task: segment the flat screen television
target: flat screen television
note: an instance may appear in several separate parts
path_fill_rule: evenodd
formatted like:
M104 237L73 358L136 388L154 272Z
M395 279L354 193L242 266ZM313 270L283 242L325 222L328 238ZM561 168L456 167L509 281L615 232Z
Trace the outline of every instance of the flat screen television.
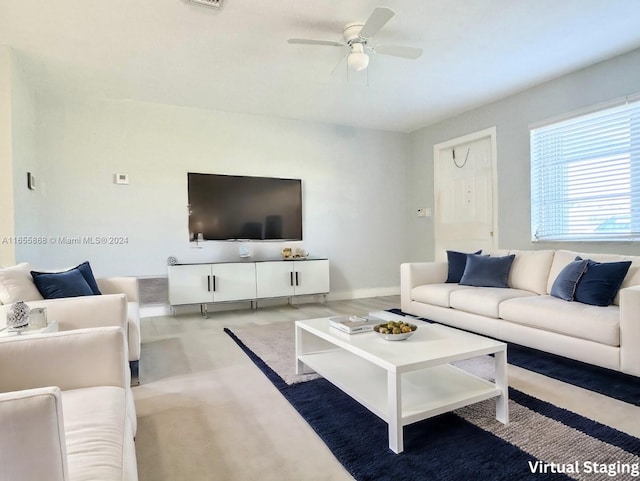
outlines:
M196 173L188 173L189 232L191 241L202 240L302 240L302 183L300 179L291 179Z

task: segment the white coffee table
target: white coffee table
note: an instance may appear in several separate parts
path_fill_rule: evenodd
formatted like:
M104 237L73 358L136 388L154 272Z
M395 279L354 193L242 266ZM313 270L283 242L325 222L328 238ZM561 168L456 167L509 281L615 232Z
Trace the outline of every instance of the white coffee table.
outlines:
M509 419L506 344L501 342L441 325L411 321L419 326L414 335L403 341L386 341L373 332L360 333L349 335L329 326L329 317L295 322L296 374L315 371L389 424L389 448L396 453L403 452L403 426L491 398L496 398L496 419L506 425ZM495 383L485 380L453 366L449 363L488 354L495 354ZM385 312L372 314L389 319L403 317Z

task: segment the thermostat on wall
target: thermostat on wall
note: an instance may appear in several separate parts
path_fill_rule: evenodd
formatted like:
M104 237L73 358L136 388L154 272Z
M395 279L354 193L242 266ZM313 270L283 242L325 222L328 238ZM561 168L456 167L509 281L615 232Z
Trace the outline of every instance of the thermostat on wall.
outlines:
M115 175L114 173L114 183L117 184L129 184L129 179L128 174L120 174L116 173Z

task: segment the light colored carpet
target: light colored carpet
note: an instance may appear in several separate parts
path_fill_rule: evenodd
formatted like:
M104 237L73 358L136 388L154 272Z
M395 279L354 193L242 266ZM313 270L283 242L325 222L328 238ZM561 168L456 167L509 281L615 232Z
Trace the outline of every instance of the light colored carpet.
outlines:
M305 304L296 309L286 305L264 308L254 311L248 309L211 313L208 320L196 314L145 318L141 320L142 338L142 355L140 363L141 385L133 388L138 418L137 447L139 481L349 481L353 479L336 460L317 435L223 330L225 326L233 330L245 327L284 324L300 319L364 313L399 307L399 296ZM640 437L640 409L598 394L521 369L509 366L509 383L517 389Z
M474 404L454 411L457 415L491 433L518 447L544 463L567 466L574 465L580 468L568 474L570 478L585 481L610 479L612 471L617 479L634 479L627 470L636 469L640 462L639 457L619 447L592 437L579 430L522 405L512 399L509 403L510 422L507 426L495 420L495 400L489 400ZM294 323L283 323L274 326L249 327L232 329L233 333L250 349L289 384L307 381L294 373ZM494 359L488 355L454 363L459 367L487 379L492 379L494 375ZM589 467L596 465L605 466L605 473L588 472ZM515 472L521 471L524 476L531 468L526 462L519 468L515 466Z
M313 430L224 331L224 327L260 326L310 318L362 313L399 306L399 296L303 304L296 309L285 304L261 308L256 311L248 309L231 311L211 312L208 319L201 318L198 313L141 318L142 350L140 365L141 384L133 388L138 418L137 450L139 481L353 481L352 477L335 458Z

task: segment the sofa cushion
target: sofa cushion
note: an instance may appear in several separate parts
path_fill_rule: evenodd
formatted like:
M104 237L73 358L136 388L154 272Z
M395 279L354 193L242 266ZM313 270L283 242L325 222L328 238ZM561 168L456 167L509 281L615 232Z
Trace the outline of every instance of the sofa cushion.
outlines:
M29 301L42 300L43 298L34 283L30 271L30 264L25 262L11 267L0 269L0 303L5 304L10 304L19 301Z
M449 283L459 283L463 275L467 260L467 253L460 252L447 250L448 270L448 276L446 282ZM481 249L474 254L481 254Z
M533 296L538 297L535 293L526 290L484 287L472 287L462 290L455 290L450 293L450 307L464 311L493 318L499 318L499 305L506 300L516 297L526 297Z
M632 263L627 274L622 283L620 289L637 285L640 285L640 256L619 255L613 254L586 253L564 250L556 250L549 275L548 288L547 292L550 292L553 283L561 270L578 256L584 259L590 259L594 261L603 263L608 262L631 261ZM619 293L614 299L613 303L619 306Z
M411 299L418 302L435 305L443 307L450 307L450 296L451 292L464 289L472 289L472 287L449 283L445 283L443 284L427 284L415 287L411 291Z
M567 301L573 301L575 296L576 286L587 269L588 261L583 259L578 259L565 266L553 283L550 295Z
M98 287L97 282L92 271L90 264L87 260L74 268L80 272L91 289L92 293L95 295L102 295Z
M591 260L587 260L587 269L577 284L575 294L575 300L579 302L602 307L612 304L625 277L632 262L630 261L599 263Z
M504 320L573 337L589 340L612 346L619 346L620 342L619 327L619 306L598 307L576 302L568 302L549 295L514 298L503 302L499 305L499 316Z
M51 299L95 295L82 274L78 269L72 269L68 271L55 273L50 273L31 271L31 275L37 288L44 298Z
M473 254L467 255L467 261L463 275L460 281L461 285L481 287L488 287L509 288L508 282L509 274L515 255L511 255L500 257L485 256Z
M551 267L554 257L554 250L525 251L514 250L509 252L516 256L511 267L508 284L509 282L509 287L531 291L541 295L547 294L547 283Z
M128 440L124 437L130 435L125 390L120 387L105 386L62 391L62 403L68 461L69 478L75 480L97 480L106 481L127 479L122 473L125 469L124 460L126 456L125 447Z

